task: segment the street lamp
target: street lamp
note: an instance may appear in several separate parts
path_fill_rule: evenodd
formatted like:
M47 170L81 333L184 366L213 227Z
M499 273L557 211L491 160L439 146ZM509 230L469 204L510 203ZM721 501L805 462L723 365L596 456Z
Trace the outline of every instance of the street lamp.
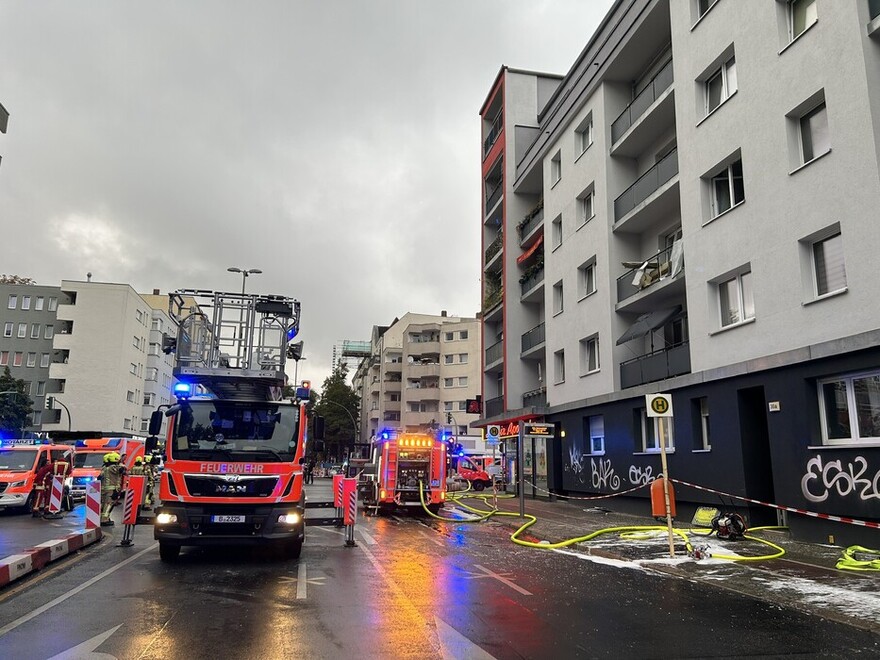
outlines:
M240 273L242 276L242 295L245 295L246 280L249 275L254 274L261 274L263 270L257 269L244 269L233 267L229 267L227 272Z

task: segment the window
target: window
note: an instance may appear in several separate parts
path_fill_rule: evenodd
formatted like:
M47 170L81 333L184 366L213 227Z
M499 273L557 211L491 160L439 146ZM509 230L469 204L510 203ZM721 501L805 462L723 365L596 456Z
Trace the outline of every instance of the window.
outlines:
M593 125L592 116L590 113L584 120L575 130L575 152L579 156L585 152L593 143Z
M799 127L802 161L805 164L816 158L830 151L830 142L826 106L824 102L802 116L799 121Z
M35 300L35 310L38 311L42 311L44 308L44 304L45 298L42 296L37 296Z
M22 365L23 356L23 352L15 352L14 354L13 361L13 365L14 367L18 367Z
M733 94L737 89L736 66L734 57L725 62L707 78L704 84L705 92L705 114L707 115L711 113Z
M577 201L578 210L579 227L585 224L595 216L594 207L594 193L591 189L591 191L579 197Z
M816 295L821 296L834 292L844 290L846 286L846 280L842 235L838 233L830 237L815 242L812 246L813 279Z
M717 174L711 177L711 217L716 217L744 201L743 169L741 160L737 160Z
M707 396L691 400L694 413L695 427L694 438L700 441L696 448L698 450L711 450L710 432L709 411L709 405Z
M138 337L134 335L133 340L133 345L135 348L139 348L140 346L140 341Z
M152 341L149 345L149 355L154 356L159 356L160 352L160 347L159 343L152 343Z
M127 402L134 402L135 398L135 393L132 391L127 391L127 393L126 398Z
M564 312L563 293L563 285L562 280L553 285L553 314L555 315Z
M565 381L565 366L564 349L554 352L554 359L555 381L556 385Z
M561 245L563 237L562 228L562 216L560 215L553 219L551 224L552 230L552 249L558 248Z
M458 380L458 385L461 387L466 387L468 384L468 378L469 377L465 376L463 377L459 377Z
M598 336L594 336L580 340L580 363L581 375L586 375L590 373L598 371L600 367L599 358L599 351Z
M855 442L880 441L880 372L857 374L818 381L822 435L824 444L847 444Z
M18 330L17 334L18 338L25 338L27 335L27 324L25 323L19 323L18 328Z
M459 338L462 340L467 340L468 338L468 331L466 330L461 330L459 334Z
M454 356L451 354L445 356L445 364L452 364Z
M160 319L153 319L151 325L151 329L157 331L161 331L162 329L162 320Z
M49 297L48 302L48 311L56 311L57 309L57 298L55 297Z
M816 0L791 0L788 4L789 36L792 41L802 34L803 32L817 21L817 13Z
M147 368L146 380L151 381L157 381L158 377L158 369L154 367Z
M467 406L466 401L459 401L458 404L458 411L465 411L467 410Z
M36 353L34 352L28 352L27 357L27 364L26 362L27 367L35 367L36 365Z
M454 333L452 332L447 332L446 334L445 332L445 337L446 341L453 341L454 337Z
M42 353L41 357L40 366L41 368L45 368L49 367L50 361L50 354L48 353Z
M130 366L130 373L134 375L138 374L137 373L137 366L135 363L131 363Z
M35 411L33 414L33 425L35 426L39 426L42 422L42 411Z
M660 452L661 448L660 441L661 435L665 443L665 447L668 452L674 450L674 443L673 420L670 418L651 418L647 417L646 408L639 408L634 412L638 421L638 434L641 438L641 452Z
M466 353L461 353L463 354L459 354L459 363L462 364L467 364L468 362L468 354Z
M590 454L605 454L604 441L604 415L596 415L584 418L584 427L585 434L589 439Z
M444 387L453 387L454 379L452 378L445 378L444 381Z
M46 382L42 381L38 381L37 384L36 395L39 396L44 396L46 392Z
M9 351L3 351L1 352L0 353L0 366L4 366L8 365L9 361Z
M31 339L35 339L39 338L40 334L40 324L32 324L31 329Z
M149 420L145 419L142 419L141 422L140 427L140 431L143 432L147 432L148 430L149 424Z
M561 178L562 171L561 162L561 151L557 151L555 155L552 158L550 164L551 186L555 186Z
M444 409L447 411L452 411L453 409L453 402L449 401L444 403Z
M47 339L51 339L54 335L54 326L52 325L48 325L45 327L44 338Z
M578 268L578 298L582 299L596 291L596 271L595 256L589 261Z
M755 314L750 271L746 271L730 279L718 283L718 290L721 321L721 326L725 327L740 323L753 318Z
M707 13L711 7L715 4L716 0L698 0L697 5L698 13L698 17L701 17Z
M4 328L4 337L12 337L13 334L14 324L13 322L6 322Z
M17 309L17 306L18 296L14 294L10 294L8 298L8 309Z
M130 419L129 418L125 418L123 422L123 428L126 430L131 430L132 428L132 424Z
M23 295L25 296L22 296L22 302L21 309L24 310L29 310L31 306L31 296L27 295Z

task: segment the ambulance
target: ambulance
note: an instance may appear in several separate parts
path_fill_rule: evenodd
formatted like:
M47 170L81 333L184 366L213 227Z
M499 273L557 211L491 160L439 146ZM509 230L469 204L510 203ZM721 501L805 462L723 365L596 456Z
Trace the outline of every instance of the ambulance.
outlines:
M10 440L0 440L0 510L11 508L26 512L31 509L36 498L35 479L37 472L48 462L66 457L69 462L71 450L69 446L52 444L49 439L14 439Z
M85 499L89 485L99 477L102 468L104 455L110 452L117 452L122 456L126 468L130 470L138 456L143 458L145 454L145 441L134 438L94 438L77 440L74 447L74 463L72 472L71 497L76 501Z

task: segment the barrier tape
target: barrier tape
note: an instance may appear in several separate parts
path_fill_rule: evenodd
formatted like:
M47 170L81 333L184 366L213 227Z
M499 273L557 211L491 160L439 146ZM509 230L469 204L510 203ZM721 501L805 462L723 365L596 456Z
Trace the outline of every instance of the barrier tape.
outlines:
M850 524L872 528L880 529L880 523L876 522L858 520L852 518L808 511L802 509L769 503L753 499L726 493L677 479L669 478L672 482L687 486L710 493L721 495L735 499L786 511L793 512L801 515Z
M554 493L537 486L525 478L524 483L531 486L536 490L561 499L576 500L591 500L606 499L634 492L639 490L648 486L650 482L635 487L630 489L609 494L605 494L596 496L586 496L580 497L576 496L562 495Z

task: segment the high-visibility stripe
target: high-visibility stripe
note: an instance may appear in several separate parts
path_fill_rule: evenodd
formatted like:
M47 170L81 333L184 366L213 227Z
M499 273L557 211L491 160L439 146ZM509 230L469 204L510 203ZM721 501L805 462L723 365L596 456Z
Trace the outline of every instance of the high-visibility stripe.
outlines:
M54 514L59 513L61 509L61 503L63 491L63 484L64 478L60 474L53 477L51 485L51 491L49 503L49 513Z
M87 491L86 504L86 529L94 529L100 527L101 501L101 484L97 481L91 482Z

